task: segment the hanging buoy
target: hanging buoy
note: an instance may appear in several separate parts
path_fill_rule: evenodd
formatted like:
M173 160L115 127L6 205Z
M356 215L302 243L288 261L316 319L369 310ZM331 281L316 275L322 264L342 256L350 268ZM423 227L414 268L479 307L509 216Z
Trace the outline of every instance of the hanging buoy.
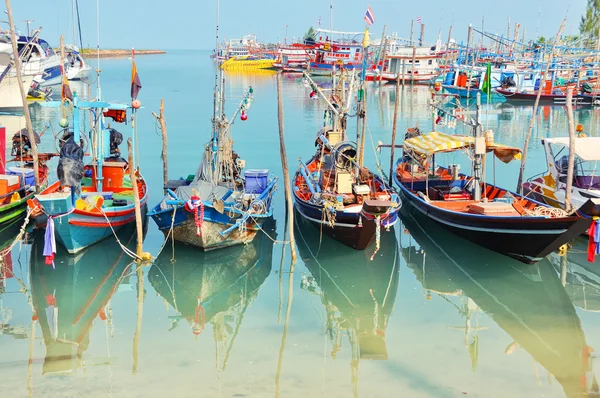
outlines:
M441 90L441 84L440 82L436 82L434 85L434 89L437 93L438 92Z
M242 110L240 117L240 118L242 121L246 121L248 118L247 114L243 111Z
M142 261L147 262L151 261L152 259L152 257L150 253L148 252L142 252L141 257Z
M315 91L311 91L311 93L309 95L310 98L314 98L316 94L316 93Z
M131 104L134 109L139 109L141 106L141 102L139 100L135 99L136 100L133 100Z
M61 118L59 121L59 126L62 128L67 128L69 124L68 119L66 118Z

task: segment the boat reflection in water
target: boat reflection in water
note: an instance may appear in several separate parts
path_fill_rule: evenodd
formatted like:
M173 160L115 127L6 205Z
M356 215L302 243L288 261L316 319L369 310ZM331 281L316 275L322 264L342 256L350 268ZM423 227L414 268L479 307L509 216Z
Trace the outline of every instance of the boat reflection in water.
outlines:
M326 332L332 344L331 356L335 359L338 352L342 349L343 337L347 335L352 353L351 367L354 395L358 390L358 367L360 359L387 360L386 328L394 307L399 279L399 261L400 255L394 231L382 234L381 248L371 262L371 250L357 251L325 235L321 235L301 217L297 217L296 226L296 240L301 258L311 275L302 277L301 287L320 295L322 303L326 311Z
M546 258L535 265L525 265L467 242L444 230L418 214L403 212L402 217L404 224L411 236L410 241L403 251L410 258L409 265L422 283L427 295L437 293L455 306L466 320L465 331L467 344L473 365L477 366L478 350L477 331L483 329L471 324L471 318L476 311L481 310L487 314L515 340L505 349L508 355L519 347L526 351L560 383L567 397L598 396L598 384L592 369L591 347L587 345L578 315L555 270ZM461 296L462 305L455 305L452 296Z
M168 244L149 270L148 279L156 292L168 302L178 314L171 317L172 323L171 330L183 323L188 325L194 335L199 335L204 331L206 324L211 324L213 329L212 333L219 352L218 358L224 370L227 362L227 356L233 346L234 341L246 311L257 295L260 288L271 272L273 243L262 231L250 244L233 246L216 251L202 252L195 248L175 243L175 261L171 260L173 254ZM275 221L269 219L262 227L275 240Z
M567 293L575 305L588 312L600 312L600 258L596 257L595 262L589 262L587 252L587 239L579 238L572 242L568 251L563 255L556 253L552 253L549 257L550 261L561 276L561 280Z
M135 265L114 239L108 239L91 246L75 255L69 255L65 249L58 245L54 260L54 266L46 264L46 259L43 255L44 243L44 232L37 232L34 238L31 254L31 291L35 317L39 322L46 348L46 353L41 374L73 373L79 368L98 360L97 359L84 360L83 356L90 343L90 331L96 319L112 328L112 319L110 301L113 295L126 279L130 272L134 272ZM122 243L133 249L136 241L135 225L125 227L117 234ZM110 365L110 359L99 359L102 364Z

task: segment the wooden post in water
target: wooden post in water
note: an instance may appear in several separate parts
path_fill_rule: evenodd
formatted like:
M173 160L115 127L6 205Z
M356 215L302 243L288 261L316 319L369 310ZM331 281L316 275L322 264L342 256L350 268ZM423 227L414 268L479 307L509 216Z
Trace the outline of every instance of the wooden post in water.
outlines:
M425 29L425 24L421 24L421 28L419 42L419 46L423 46L424 37Z
M530 122L523 149L520 169L517 186L517 193L522 194L523 190L522 188L524 171L529 143L530 143L534 124L536 119L540 98L543 88L544 80L549 70L555 48L564 28L566 23L566 17L562 23L556 36L552 48L551 53L544 72L540 78L540 86L534 103L533 112Z
M166 122L164 115L164 99L161 99L160 110L158 115L154 112L152 112L153 115L159 123L162 135L162 151L161 156L163 163L163 190L167 191L166 190L167 185L168 181L168 140Z
M137 239L136 252L137 256L142 257L142 248L143 236L142 221L141 208L138 188L136 174L136 170L134 166L133 147L131 138L128 138L127 142L128 146L128 154L129 170L131 182L133 190L134 201L136 221Z
M288 231L290 246L292 261L292 265L296 260L296 255L294 239L294 217L293 204L291 190L291 185L288 168L287 157L285 146L284 133L284 117L282 95L282 80L281 73L277 73L277 87L278 109L279 141L280 139L280 153L284 180L286 201L288 217Z
M411 86L414 82L415 65L416 57L416 46L413 46L412 52L412 56L411 75Z
M393 173L395 172L394 167L395 144L396 140L397 124L399 110L400 96L400 81L398 80L396 85L395 100L395 106L393 120L392 137L391 144L390 167L389 181L389 185L392 186L393 182Z
M565 205L565 210L570 214L573 210L573 206L571 200L571 194L573 181L575 154L575 127L573 111L573 93L574 87L570 85L567 87L566 102L569 138L569 149L568 164L566 188Z
M137 305L136 326L134 334L133 345L133 361L132 374L136 376L138 365L140 336L142 327L143 306L144 296L144 280L142 268L141 266L137 266ZM131 145L129 145L130 149L130 158L132 158L131 151Z
M398 76L398 80L400 79L402 80L401 85L402 83L402 87L404 87L405 81L405 70L406 72L405 63L405 59L402 59L402 62L401 75Z
M33 160L34 174L36 190L38 194L40 190L39 171L39 166L37 146L27 101L27 93L23 87L22 68L17 45L17 41L14 24L12 13L10 0L5 0L9 22L9 27L11 39L14 61L15 70L18 84L21 95L28 136L30 142Z

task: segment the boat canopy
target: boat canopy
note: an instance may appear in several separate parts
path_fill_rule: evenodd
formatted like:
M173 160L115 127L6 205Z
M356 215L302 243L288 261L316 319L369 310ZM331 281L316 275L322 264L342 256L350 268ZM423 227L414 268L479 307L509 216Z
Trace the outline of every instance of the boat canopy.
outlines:
M600 160L600 137L575 137L575 154L584 161L595 161ZM549 138L545 139L546 143L569 148L569 137L558 137L556 138Z
M461 135L450 135L438 132L432 132L430 133L421 135L408 139L404 141L404 150L412 151L429 157L437 153L448 152L473 148L475 141L474 137ZM508 163L513 160L517 160L521 158L521 151L520 149L496 143L492 143L486 142L487 152L494 152L495 156L504 163Z

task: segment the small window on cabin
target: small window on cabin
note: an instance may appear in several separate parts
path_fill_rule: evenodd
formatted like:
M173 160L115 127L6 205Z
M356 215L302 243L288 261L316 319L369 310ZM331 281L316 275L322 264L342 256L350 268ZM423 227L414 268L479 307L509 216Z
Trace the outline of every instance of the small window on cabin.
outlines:
M432 60L428 60L428 65L432 65L433 63L433 61Z
M533 74L525 74L524 76L524 80L533 80Z
M356 51L357 55L360 51L360 49L357 48Z

